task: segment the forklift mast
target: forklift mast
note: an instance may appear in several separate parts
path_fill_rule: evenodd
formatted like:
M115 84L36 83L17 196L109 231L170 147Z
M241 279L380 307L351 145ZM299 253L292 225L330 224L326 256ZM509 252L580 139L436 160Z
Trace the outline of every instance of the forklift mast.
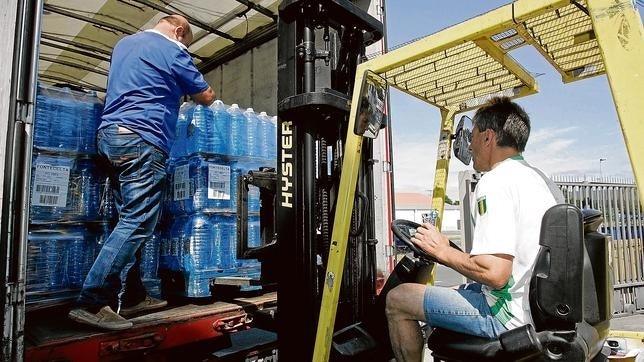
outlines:
M365 47L383 37L383 25L348 0L284 0L279 9L278 40L278 157L277 165L276 228L278 239L279 270L278 275L278 343L280 359L287 361L311 360L322 293L322 284L331 241L332 223L340 179L340 169L357 64L364 60ZM349 267L341 282L343 286L336 323L337 330L357 321L375 298L375 283L374 236L370 204L373 191L368 182L369 167L367 155L361 165L362 182L358 183L352 223L349 257L345 265Z

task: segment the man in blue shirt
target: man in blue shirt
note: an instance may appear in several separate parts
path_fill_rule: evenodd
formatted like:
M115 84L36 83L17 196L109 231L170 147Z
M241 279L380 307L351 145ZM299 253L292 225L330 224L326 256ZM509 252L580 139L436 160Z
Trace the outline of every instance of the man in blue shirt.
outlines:
M153 29L127 36L119 41L113 50L104 109L97 136L99 154L107 169L113 186L119 221L106 241L86 278L75 307L69 313L69 317L78 322L105 329L116 330L131 328L132 323L120 315L126 316L163 307L168 303L148 296L141 281L139 270L141 244L152 235L160 214L162 197L166 179L165 163L173 141L181 97L189 94L196 103L210 105L216 96L195 66L187 50L193 38L189 23L183 16L173 15L161 18Z

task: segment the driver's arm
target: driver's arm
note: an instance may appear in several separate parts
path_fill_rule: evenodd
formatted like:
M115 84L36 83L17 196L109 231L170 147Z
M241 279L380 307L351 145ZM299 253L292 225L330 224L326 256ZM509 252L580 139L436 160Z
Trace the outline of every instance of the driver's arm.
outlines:
M504 287L510 278L512 272L513 256L504 254L471 255L450 247L437 258L440 262L464 275L468 278L496 289L500 289Z
M503 288L509 280L512 272L513 256L506 254L490 254L472 255L463 252L450 246L448 237L440 232L432 225L427 223L419 227L411 240L428 254L437 259L440 263L453 269L470 279L497 289Z

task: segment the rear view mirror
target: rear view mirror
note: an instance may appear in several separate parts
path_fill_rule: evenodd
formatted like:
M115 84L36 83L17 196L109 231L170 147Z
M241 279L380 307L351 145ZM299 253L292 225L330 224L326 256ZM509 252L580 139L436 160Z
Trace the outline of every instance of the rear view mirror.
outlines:
M472 121L470 117L466 116L462 116L458 124L454 134L453 149L455 157L465 164L465 165L469 165L471 161L471 153L469 148L471 140L472 132Z
M386 97L387 83L382 77L371 71L367 70L364 75L362 84L360 90L360 95L357 108L354 130L356 135L372 138L376 138L380 129L384 123L385 112L384 109Z

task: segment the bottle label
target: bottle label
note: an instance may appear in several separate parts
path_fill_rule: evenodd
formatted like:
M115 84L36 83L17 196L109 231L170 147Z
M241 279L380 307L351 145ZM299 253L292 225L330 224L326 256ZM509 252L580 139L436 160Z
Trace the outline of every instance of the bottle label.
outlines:
M208 199L213 199L230 200L231 176L230 167L222 165L210 164L208 166Z
M35 164L34 182L32 192L32 198L31 202L33 206L66 207L70 175L70 168L65 166L57 166L46 164Z
M174 197L174 201L183 200L187 200L189 197L189 165L182 165L175 168L173 185Z

